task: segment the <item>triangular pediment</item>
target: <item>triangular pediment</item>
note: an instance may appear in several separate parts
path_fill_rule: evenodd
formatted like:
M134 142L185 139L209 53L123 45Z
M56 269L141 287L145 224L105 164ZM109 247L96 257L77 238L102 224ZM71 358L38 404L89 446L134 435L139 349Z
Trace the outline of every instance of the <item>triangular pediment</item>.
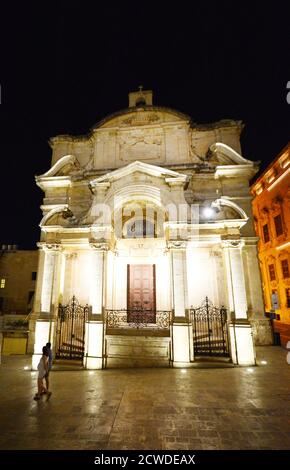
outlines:
M110 172L95 179L89 184L92 188L100 185L109 184L120 179L133 174L137 173L141 173L155 177L165 179L166 182L186 183L188 180L188 176L172 170L154 165L138 161L135 161L125 166Z

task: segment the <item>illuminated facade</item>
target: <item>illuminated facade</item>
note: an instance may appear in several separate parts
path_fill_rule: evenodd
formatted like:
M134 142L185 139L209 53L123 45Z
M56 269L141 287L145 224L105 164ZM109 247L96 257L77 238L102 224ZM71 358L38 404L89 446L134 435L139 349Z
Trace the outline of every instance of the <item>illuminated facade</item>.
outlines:
M268 314L273 320L274 331L280 335L281 344L285 346L290 339L290 209L290 144L288 144L257 180L252 186L253 202L253 210L256 232L260 239L258 245L260 265L262 276L265 307Z
M271 344L270 320L265 319L256 246L257 241L252 222L249 181L258 170L257 165L241 156L240 142L241 122L223 121L209 125L197 125L187 116L174 110L152 105L152 91L141 91L129 93L129 107L102 120L84 137L59 136L52 139L52 166L46 173L36 178L37 184L45 193L42 209L40 252L35 304L30 324L34 368L44 343L50 339L57 357L78 357L78 350L86 368L134 366L190 366L200 355L227 356L237 364L247 365L256 363L253 337L256 344ZM80 318L84 320L84 330L75 330Z

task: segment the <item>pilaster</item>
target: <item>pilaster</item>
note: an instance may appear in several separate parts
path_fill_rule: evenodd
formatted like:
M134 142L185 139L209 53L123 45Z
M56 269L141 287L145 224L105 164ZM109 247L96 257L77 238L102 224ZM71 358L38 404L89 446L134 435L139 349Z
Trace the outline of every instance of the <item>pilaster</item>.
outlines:
M245 245L244 249L246 270L247 270L247 288L248 304L250 307L250 311L249 320L252 326L255 345L269 345L273 344L273 336L271 324L269 319L265 317L265 311L263 297L262 288L257 249L258 237L253 237L245 239Z
M193 355L192 327L189 323L186 310L187 302L187 280L186 257L186 242L182 241L171 241L168 246L171 258L172 297L173 311L174 311L172 331L172 355L173 367L192 367Z
M106 257L109 247L107 243L91 241L90 245L91 249L91 269L90 273L91 277L90 284L90 303L92 311L86 324L85 337L85 347L84 366L88 369L103 369L104 335L104 321L103 314L105 299L106 273Z
M56 280L58 276L57 269L57 264L61 248L60 244L54 243L56 244L39 244L39 246L43 252L40 257L39 267L41 268L42 275L38 277L37 284L37 296L34 305L39 307L39 311L34 313L37 317L35 324L34 351L32 358L32 369L37 370L37 365L42 354L42 348L48 341L53 342L54 332L54 312L53 295L56 288Z
M244 366L255 365L256 361L254 348L252 328L247 315L248 311L246 289L244 268L243 265L243 256L244 240L236 239L231 240L227 239L222 241L222 247L224 251L228 287L229 303L231 314L231 320L229 324L229 332L231 356L233 363Z

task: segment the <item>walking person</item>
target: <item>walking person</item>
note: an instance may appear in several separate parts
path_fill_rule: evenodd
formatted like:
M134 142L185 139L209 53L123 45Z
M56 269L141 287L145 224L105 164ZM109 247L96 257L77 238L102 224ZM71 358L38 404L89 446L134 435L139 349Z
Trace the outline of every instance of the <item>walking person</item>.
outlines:
M52 367L52 356L51 343L49 342L47 343L46 344L46 348L48 352L48 365L47 372L45 376L45 381L47 393L49 390L49 374Z
M34 395L34 400L40 400L42 394L44 393L48 393L48 399L51 394L51 392L47 392L47 390L45 386L44 385L44 380L45 376L48 371L48 351L45 345L42 349L42 356L39 362L38 367L38 382L37 380L38 388L38 392Z

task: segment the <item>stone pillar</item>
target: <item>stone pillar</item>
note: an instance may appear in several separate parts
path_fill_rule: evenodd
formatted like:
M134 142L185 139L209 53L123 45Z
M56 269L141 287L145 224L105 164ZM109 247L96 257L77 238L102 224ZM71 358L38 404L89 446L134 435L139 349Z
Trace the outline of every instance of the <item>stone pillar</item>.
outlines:
M43 280L41 294L41 301L40 305L41 309L41 312L46 313L50 313L51 311L53 285L55 271L55 267L57 255L57 251L50 245L45 247L45 255L43 275Z
M105 297L106 275L106 262L108 246L106 243L97 243L90 243L91 249L90 278L90 301L91 311L86 325L85 336L85 347L84 366L88 369L102 369L103 365L104 335L104 307Z
M103 305L104 301L104 289L105 285L104 274L105 265L106 251L102 249L96 248L96 245L91 245L91 267L90 274L91 272L90 287L90 304L92 308L92 314L102 314Z
M56 280L58 276L57 269L60 248L60 244L45 244L41 246L43 252L40 255L39 269L40 267L37 283L35 305L40 310L34 313L37 318L35 324L34 351L32 358L32 369L36 371L39 360L42 353L42 348L48 341L53 342L54 330L54 314L53 293L56 288Z
M192 365L193 357L193 352L192 329L188 321L188 318L186 310L187 304L187 281L186 258L186 243L177 241L170 243L169 248L171 260L172 295L173 314L172 339L172 358L174 367L189 367Z
M63 252L62 251L61 255L59 273L59 289L57 302L59 303L63 303L64 294L65 288L65 279L66 275L67 259L67 253Z
M244 271L243 267L242 250L243 246L241 241L228 241L223 243L223 248L225 252L227 271L228 287L230 308L235 314L235 319L247 319L247 301L245 281Z
M65 303L69 302L75 294L75 288L76 286L75 281L77 266L78 253L75 251L69 251L64 254L64 269L62 273L64 276L63 283L61 280L62 288L62 292L63 298Z
M269 345L273 344L273 335L270 320L265 316L265 312L262 288L261 275L259 265L257 246L258 239L257 237L245 238L245 245L244 249L245 259L245 265L247 274L246 279L248 303L250 306L250 314L249 319L253 329L253 334L255 345Z
M173 242L170 247L171 258L172 280L172 291L173 301L174 317L185 317L186 311L187 289L186 266L186 247L184 243L180 244L177 242Z
M243 256L242 252L244 244L241 240L225 240L222 245L224 252L227 275L227 279L229 300L229 304L231 315L231 320L229 324L229 328L231 355L233 362L240 365L255 365L255 354L251 326L248 320L247 312L248 308L247 303L245 276L243 264Z

